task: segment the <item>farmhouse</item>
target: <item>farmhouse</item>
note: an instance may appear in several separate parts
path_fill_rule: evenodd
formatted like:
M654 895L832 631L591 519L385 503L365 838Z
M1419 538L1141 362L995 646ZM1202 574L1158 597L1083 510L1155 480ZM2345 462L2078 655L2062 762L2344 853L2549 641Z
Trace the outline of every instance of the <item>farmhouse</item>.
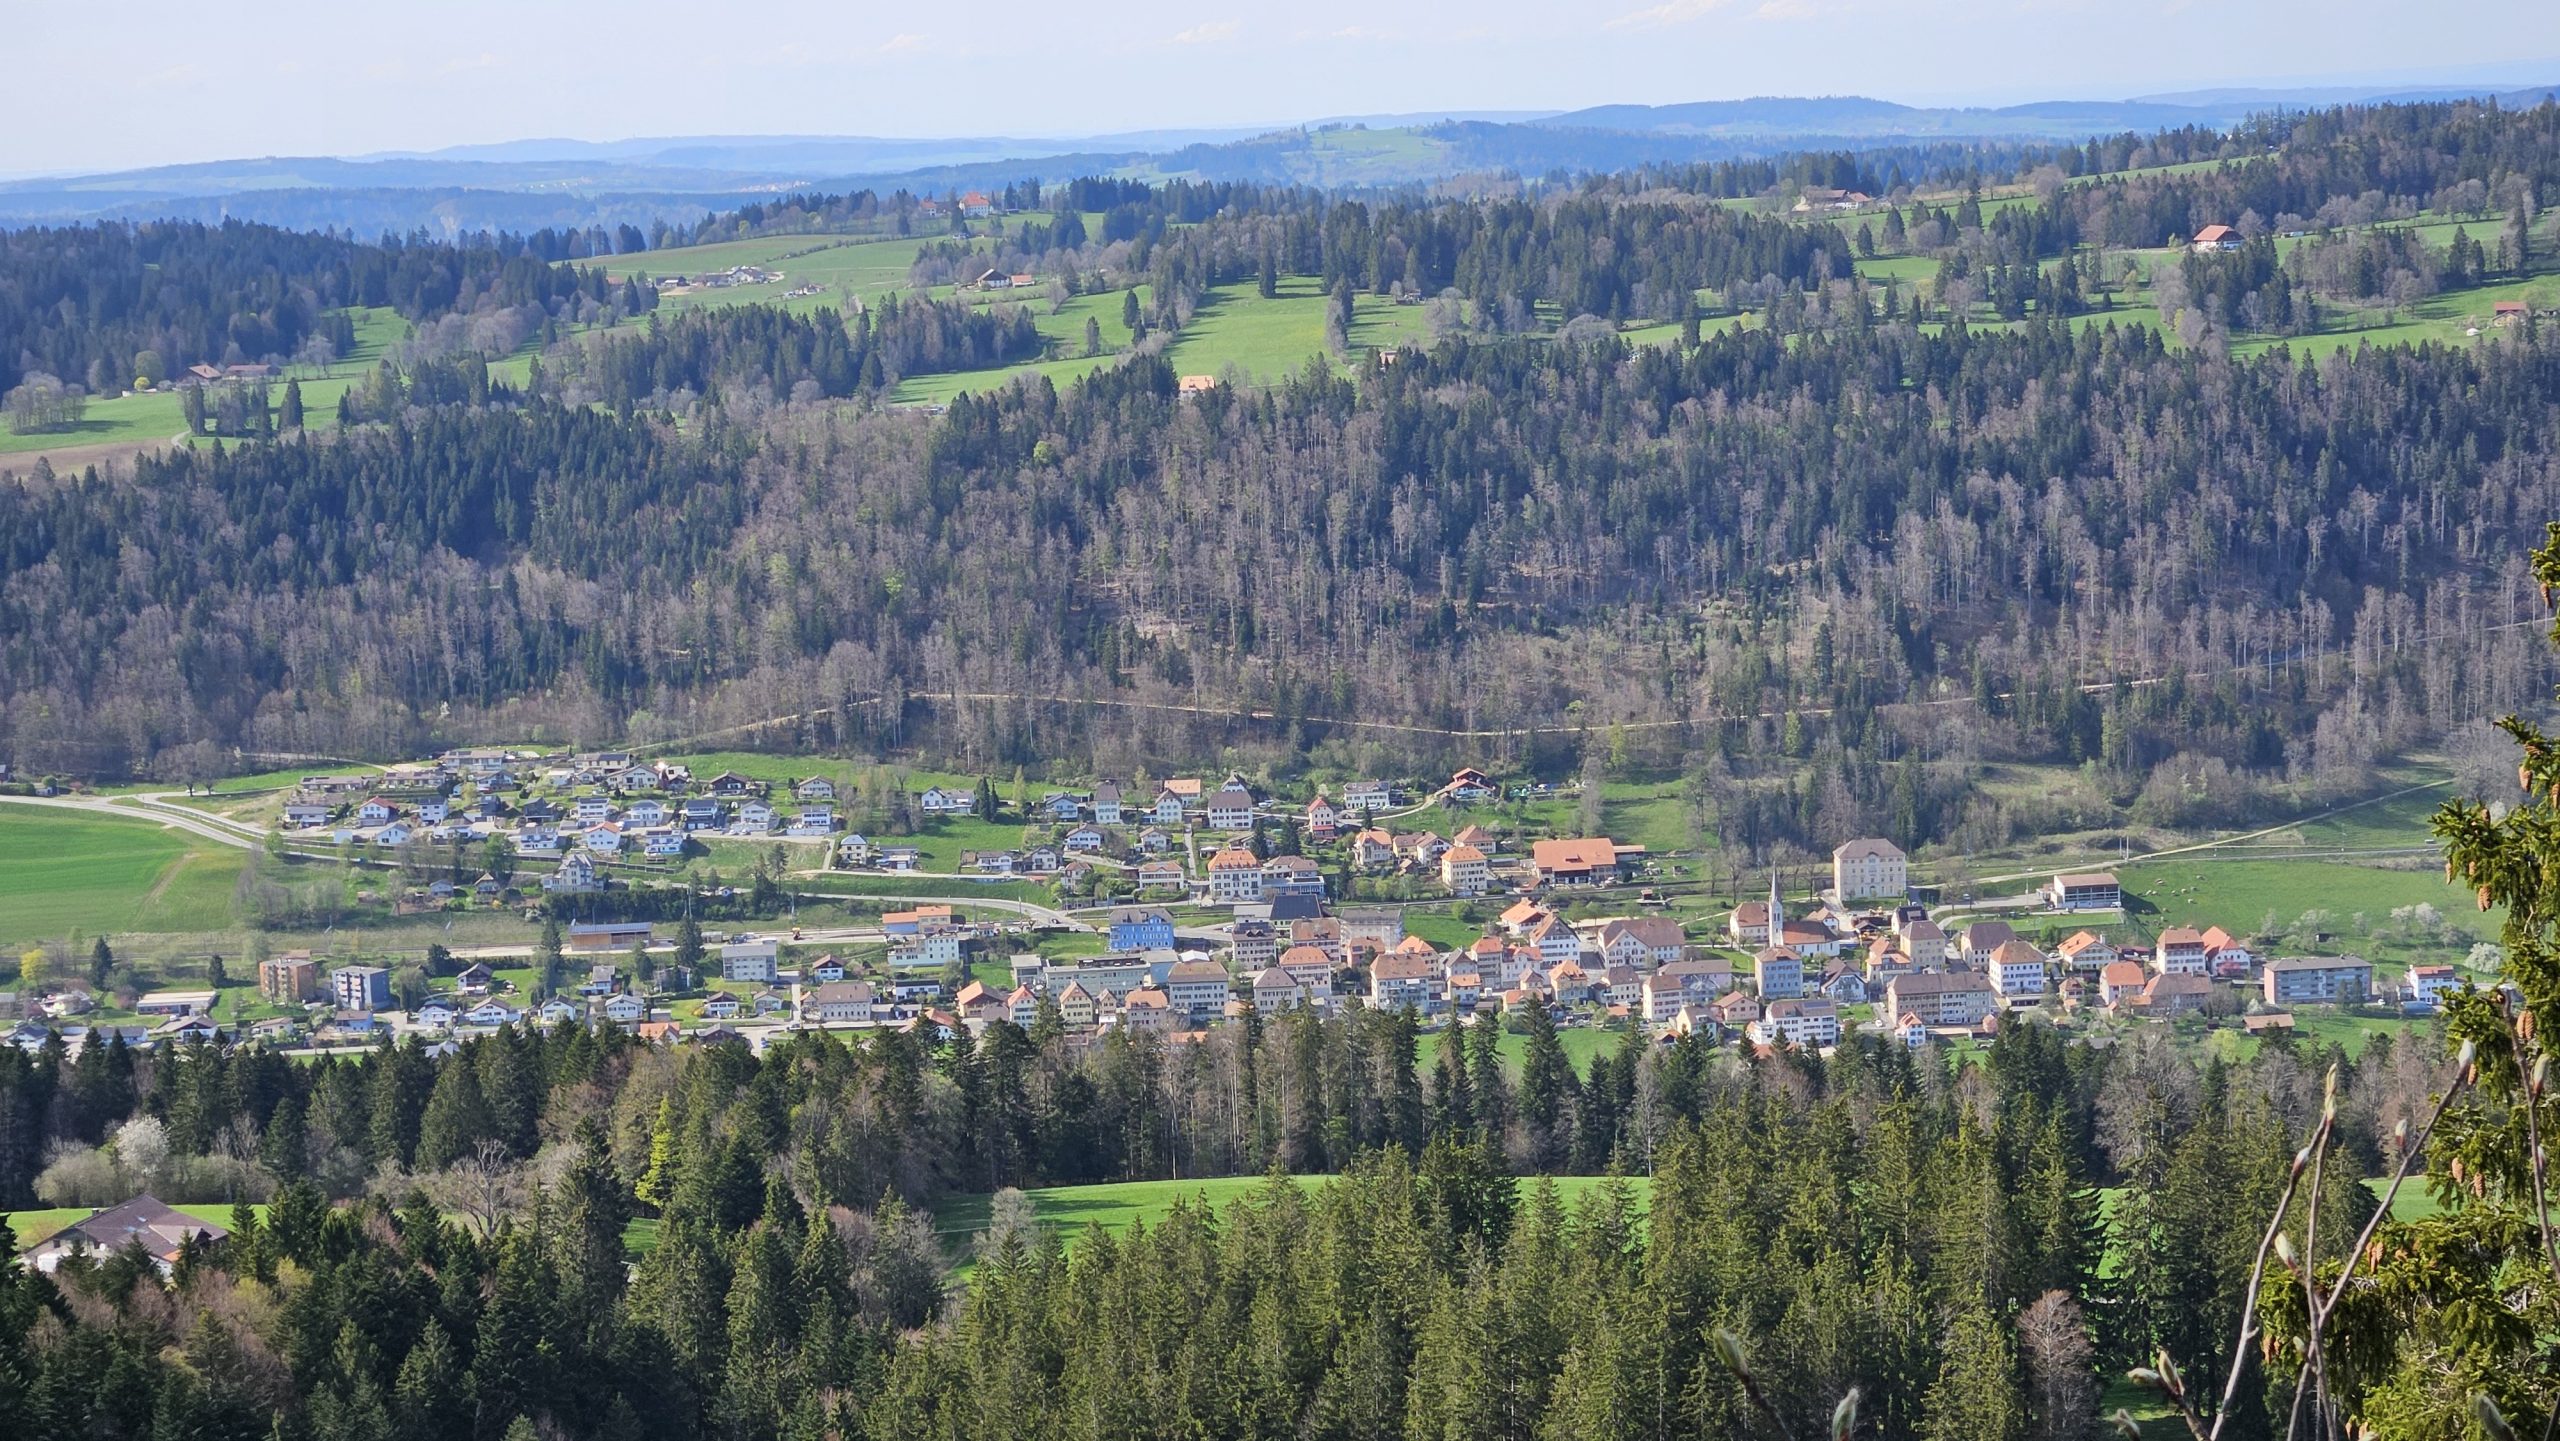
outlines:
M1671 964L1685 958L1688 941L1678 922L1666 917L1612 919L1602 925L1599 935L1599 952L1609 964L1646 968Z
M2256 966L2256 958L2248 946L2219 925L2206 929L2202 938L2209 973L2220 980L2246 977Z
M2202 975L2189 972L2165 972L2150 977L2139 996L2130 1000L2129 1009L2157 1020L2202 1012L2212 992L2212 983Z
M2101 936L2085 930L2074 933L2057 948L2057 955L2067 970L2077 973L2102 973L2118 959L2118 951Z
M1642 845L1622 845L1604 837L1541 840L1533 842L1531 860L1541 882L1556 885L1611 884L1621 880L1626 869L1646 854Z
M2154 950L2154 969L2163 974L2203 975L2207 973L2206 943L2202 934L2190 927L2172 926L2163 929L2158 936Z
M2195 233L2191 241L2191 250L2196 253L2237 250L2242 246L2242 237L2231 225L2213 224L2204 227Z

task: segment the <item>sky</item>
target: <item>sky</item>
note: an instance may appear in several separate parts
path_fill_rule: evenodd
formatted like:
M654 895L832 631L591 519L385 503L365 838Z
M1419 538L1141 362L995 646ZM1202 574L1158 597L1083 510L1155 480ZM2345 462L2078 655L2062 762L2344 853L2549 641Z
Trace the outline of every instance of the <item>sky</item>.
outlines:
M2233 84L2560 81L2560 5L2548 0L2102 0L1295 0L1285 7L1218 0L1117 0L1093 7L1010 0L895 6L856 0L635 0L567 5L541 0L432 0L416 5L268 0L244 9L189 0L119 0L113 7L10 0L13 62L0 96L0 174L59 173L267 155L351 155L529 138L696 135L1047 136L1286 123L1335 115L1442 110L1554 109L1779 95L1862 94L1921 104L2103 98Z

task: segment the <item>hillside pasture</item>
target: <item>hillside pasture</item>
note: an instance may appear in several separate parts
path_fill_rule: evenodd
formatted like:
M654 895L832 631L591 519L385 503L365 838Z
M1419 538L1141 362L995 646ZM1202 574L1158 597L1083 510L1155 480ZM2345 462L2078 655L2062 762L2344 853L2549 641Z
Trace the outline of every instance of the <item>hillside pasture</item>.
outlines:
M0 806L0 870L11 882L0 894L0 944L135 932L218 931L233 925L232 898L247 857L245 852L159 825L149 819L41 806Z

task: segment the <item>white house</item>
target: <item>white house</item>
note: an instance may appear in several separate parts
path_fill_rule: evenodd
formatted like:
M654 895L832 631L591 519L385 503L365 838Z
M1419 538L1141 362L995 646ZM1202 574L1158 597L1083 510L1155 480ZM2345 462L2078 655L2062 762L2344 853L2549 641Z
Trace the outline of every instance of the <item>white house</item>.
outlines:
M1208 862L1209 895L1213 903L1236 903L1256 901L1263 896L1263 872L1261 863L1248 851L1240 849L1219 850Z
M2034 945L2019 939L2013 938L1993 950L1986 968L1995 990L2003 997L2041 996L2048 990L2049 976L2046 958Z
M2408 999L2431 1007L2440 1006L2446 998L2462 990L2465 982L2459 970L2450 964L2412 965L2407 974Z
M1776 1000L1770 1003L1760 1019L1751 1023L1749 1033L1757 1043L1770 1045L1781 1044L1809 1048L1835 1045L1839 1039L1840 1029L1836 1005L1829 1000L1814 998Z
M2160 932L2154 950L2154 970L2163 974L2206 975L2208 971L2206 944L2202 933L2188 927L2171 925Z
M1212 828L1230 831L1241 831L1252 825L1254 804L1251 794L1242 788L1229 787L1210 797L1204 808L1207 821Z
M967 815L974 809L974 797L968 790L934 786L928 788L917 797L918 809L927 816Z

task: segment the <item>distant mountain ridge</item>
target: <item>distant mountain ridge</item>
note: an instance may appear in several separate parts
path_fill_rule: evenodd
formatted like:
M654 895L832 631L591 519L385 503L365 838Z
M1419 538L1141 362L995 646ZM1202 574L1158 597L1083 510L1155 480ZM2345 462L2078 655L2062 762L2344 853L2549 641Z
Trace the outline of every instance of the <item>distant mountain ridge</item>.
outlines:
M1658 105L1614 104L1571 110L1440 111L1348 117L1281 127L1175 128L1080 137L667 136L604 141L542 138L350 157L264 157L0 182L0 227L118 218L254 219L297 228L454 233L679 221L794 190L939 192L1090 175L1388 188L1468 174L1582 172L1761 156L1809 148L1865 148L1906 141L2061 142L2190 126L2224 128L2272 108L2490 97L2511 108L2560 98L2560 87L2402 86L2207 90L2115 100L2051 100L1996 107L1917 106L1865 96L1765 97Z

